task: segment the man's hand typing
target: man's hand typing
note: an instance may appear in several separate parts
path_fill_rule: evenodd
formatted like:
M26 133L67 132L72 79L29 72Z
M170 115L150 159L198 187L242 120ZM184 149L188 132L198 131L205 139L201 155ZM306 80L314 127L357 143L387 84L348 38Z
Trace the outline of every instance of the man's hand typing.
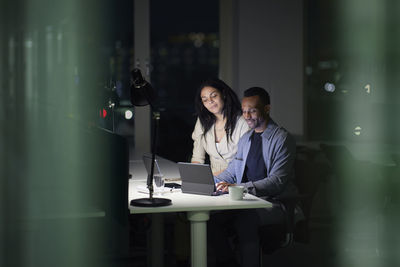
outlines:
M216 184L216 189L217 191L228 192L228 187L236 184L232 184L225 182L220 182Z

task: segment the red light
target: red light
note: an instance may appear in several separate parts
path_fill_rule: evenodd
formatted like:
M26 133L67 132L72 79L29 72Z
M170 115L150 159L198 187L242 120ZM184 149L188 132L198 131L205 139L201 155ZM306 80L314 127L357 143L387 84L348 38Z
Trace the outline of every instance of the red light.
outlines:
M104 109L100 110L100 117L105 118L107 115L107 111L103 108Z

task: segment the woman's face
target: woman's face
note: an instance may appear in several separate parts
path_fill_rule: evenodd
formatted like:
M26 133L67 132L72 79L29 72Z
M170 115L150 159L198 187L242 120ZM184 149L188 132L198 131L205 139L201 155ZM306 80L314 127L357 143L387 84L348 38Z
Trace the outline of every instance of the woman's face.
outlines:
M207 110L213 114L221 114L224 106L224 102L221 95L220 91L215 88L207 86L203 88L202 89L200 95L203 104L207 109Z

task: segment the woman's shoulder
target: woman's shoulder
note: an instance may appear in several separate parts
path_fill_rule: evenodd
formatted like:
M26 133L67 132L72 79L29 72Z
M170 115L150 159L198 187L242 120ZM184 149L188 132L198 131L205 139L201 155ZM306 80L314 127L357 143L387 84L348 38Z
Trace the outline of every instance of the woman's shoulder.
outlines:
M239 115L237 119L236 126L235 128L238 129L242 129L246 131L250 129L246 121L243 117L244 116Z
M199 118L197 118L194 129L193 134L194 135L199 135L203 134L204 130L203 125L202 126L201 122Z
M233 132L232 139L237 141L238 142L241 136L243 136L246 132L250 130L247 123L243 117L244 116L238 116L234 131Z
M237 117L237 124L247 124L243 116L241 115Z

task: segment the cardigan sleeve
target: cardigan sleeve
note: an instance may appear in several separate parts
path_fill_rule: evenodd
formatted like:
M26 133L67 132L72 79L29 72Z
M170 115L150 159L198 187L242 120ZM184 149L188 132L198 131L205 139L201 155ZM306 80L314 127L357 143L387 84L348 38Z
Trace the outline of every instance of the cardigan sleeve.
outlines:
M194 130L192 134L193 144L193 148L192 157L191 161L194 162L204 163L205 159L205 154L206 152L201 140L203 137L203 131L204 131L199 119L197 119Z

